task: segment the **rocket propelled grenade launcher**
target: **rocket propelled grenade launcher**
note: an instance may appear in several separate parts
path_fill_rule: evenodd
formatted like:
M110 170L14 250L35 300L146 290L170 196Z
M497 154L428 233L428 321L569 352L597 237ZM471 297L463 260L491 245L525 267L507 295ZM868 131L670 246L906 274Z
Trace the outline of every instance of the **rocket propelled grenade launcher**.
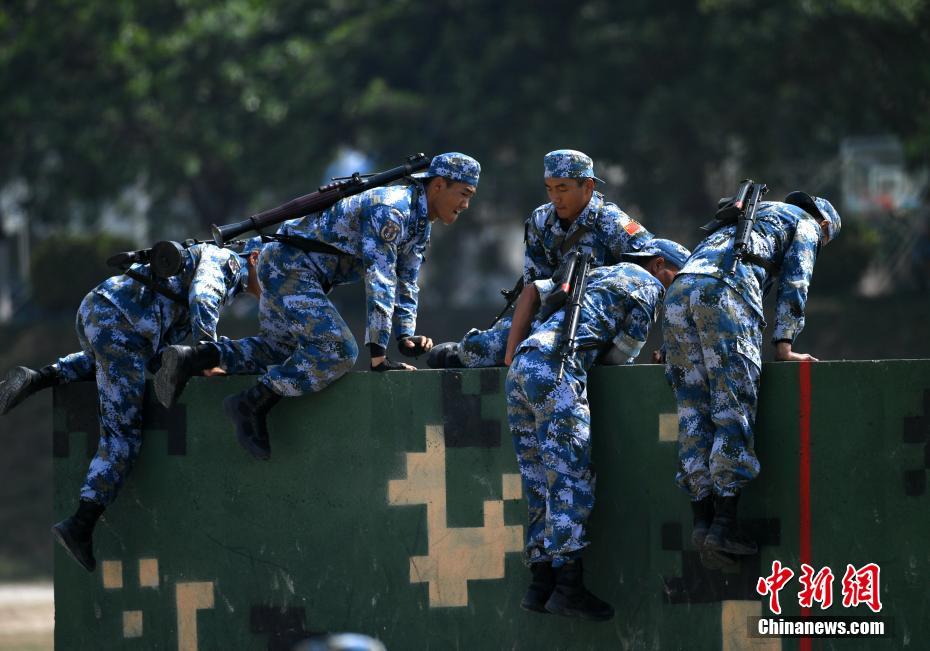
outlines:
M315 192L296 198L281 205L254 215L243 221L222 226L212 225L213 242L218 246L223 246L227 242L249 231L256 231L260 233L261 229L276 225L287 220L322 211L330 207L343 198L358 194L372 188L386 185L424 169L428 167L431 158L419 153L409 157L404 164L386 171L370 175L364 175L357 172L349 177L335 179L330 183L322 186Z

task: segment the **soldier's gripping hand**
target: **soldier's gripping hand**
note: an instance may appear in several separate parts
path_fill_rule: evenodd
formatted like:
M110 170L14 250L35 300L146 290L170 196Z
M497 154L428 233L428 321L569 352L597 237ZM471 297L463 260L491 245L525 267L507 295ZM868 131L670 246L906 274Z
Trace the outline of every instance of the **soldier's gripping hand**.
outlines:
M417 357L425 352L428 352L433 346L433 340L424 336L415 336L409 336L398 338L398 349L401 354L410 357Z
M820 361L810 354L793 352L792 347L792 342L783 340L776 343L775 357L776 361Z

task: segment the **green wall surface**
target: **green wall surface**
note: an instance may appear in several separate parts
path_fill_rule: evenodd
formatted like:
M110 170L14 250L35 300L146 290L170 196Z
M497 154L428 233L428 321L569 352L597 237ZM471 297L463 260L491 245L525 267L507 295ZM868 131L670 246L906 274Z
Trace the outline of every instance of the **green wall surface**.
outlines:
M105 514L94 536L98 570L90 575L58 549L55 558L56 644L59 649L285 649L308 632L359 632L381 639L389 649L857 649L930 647L930 501L930 360L765 365L755 443L763 471L744 493L740 511L761 549L732 572L705 570L691 544L689 503L675 485L677 423L674 400L660 366L599 367L591 374L589 392L598 483L586 562L586 583L618 611L612 622L592 623L526 612L518 607L529 576L520 555L526 513L502 395L505 369L376 374L352 373L321 394L282 401L271 414L272 460L255 461L239 446L220 405L224 396L249 385L251 378L195 379L171 411L148 401L142 454L119 499ZM802 562L834 571L833 607L823 612L816 603L811 615L868 616L868 607L843 608L840 583L847 565L879 564L882 611L894 633L892 639L762 639L748 636L750 617L769 613L768 602L755 592L758 578L769 574L775 559L796 573L780 595L785 615L801 615L797 597ZM95 386L84 382L55 388L55 510L60 518L72 513L97 434Z

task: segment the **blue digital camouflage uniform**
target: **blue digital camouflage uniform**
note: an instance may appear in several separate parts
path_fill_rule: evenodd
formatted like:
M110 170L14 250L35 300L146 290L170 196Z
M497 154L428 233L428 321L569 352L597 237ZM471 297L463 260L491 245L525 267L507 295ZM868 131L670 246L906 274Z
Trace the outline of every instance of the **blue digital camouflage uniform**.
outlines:
M564 229L551 202L535 209L525 224L525 256L523 276L526 283L551 277L563 260L562 244L580 230L586 230L570 250L588 250L593 256L591 266L598 267L616 264L624 253L640 249L653 235L613 203L606 201L601 192L595 192L588 204L577 219ZM459 356L465 367L503 366L507 339L511 323L511 317L504 317L488 330L473 329L466 333L459 345ZM592 160L583 154L570 150L558 150L547 155L544 160L546 178L594 178Z
M733 496L760 471L755 451L753 430L760 377L763 318L762 299L774 283L776 277L757 264L741 262L732 275L728 272L733 255L734 224L713 232L700 243L666 294L663 332L666 349L666 375L676 394L679 420L679 459L678 484L696 501L713 493L720 496ZM786 340L793 342L803 327L807 293L820 243L820 229L816 220L796 206L778 202L762 202L759 207L748 251L777 266L778 284L773 341ZM830 216L832 234L839 230L839 216L827 201L817 198L817 205Z
M567 362L562 383L556 382L560 361L559 346L564 310L558 310L542 322L535 324L529 337L519 345L506 378L509 423L529 511L529 524L526 532L525 559L528 563L550 561L557 567L579 554L588 543L585 534L586 523L594 504L595 473L590 456L590 412L586 395L587 372L600 352L613 343L626 357L635 357L645 342L665 289L660 282L638 265L626 262L591 270L583 301L578 332L579 352ZM553 287L552 281L536 281L543 301Z
M215 339L220 308L247 286L247 264L233 251L208 244L199 244L188 249L183 269L176 277L159 282L165 287L188 298L188 305L181 305L125 275L111 277L87 294L80 305L76 320L76 330L82 350L57 360L56 366L63 382L80 380L95 374L99 399L100 438L96 456L92 459L81 493L81 499L107 506L115 499L132 466L141 446L141 427L146 364L166 346L183 342L193 335L194 341ZM131 269L142 275L149 276L148 266L134 265Z
M293 246L271 242L263 248L257 272L262 289L259 336L218 342L222 367L229 373L263 373L259 381L280 396L294 396L321 390L353 368L359 349L350 329L326 295L334 285L365 281L367 308L366 342L388 347L393 321L399 338L415 334L418 297L418 274L431 233L424 186L419 182L403 185L378 187L344 199L323 212L288 222L279 229L278 233L326 244L338 250L339 254L305 252ZM426 174L477 184L480 168L475 160L458 153L436 156Z

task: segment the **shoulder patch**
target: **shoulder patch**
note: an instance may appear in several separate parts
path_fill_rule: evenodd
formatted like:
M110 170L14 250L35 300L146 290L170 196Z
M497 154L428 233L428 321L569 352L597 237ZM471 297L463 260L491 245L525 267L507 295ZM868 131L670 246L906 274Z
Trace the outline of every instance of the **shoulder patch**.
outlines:
M383 241L387 242L391 242L395 241L401 230L399 225L393 221L389 221L380 229L380 236Z
M636 234L645 230L643 226L638 222L631 218L627 218L624 228L628 235L632 236Z

